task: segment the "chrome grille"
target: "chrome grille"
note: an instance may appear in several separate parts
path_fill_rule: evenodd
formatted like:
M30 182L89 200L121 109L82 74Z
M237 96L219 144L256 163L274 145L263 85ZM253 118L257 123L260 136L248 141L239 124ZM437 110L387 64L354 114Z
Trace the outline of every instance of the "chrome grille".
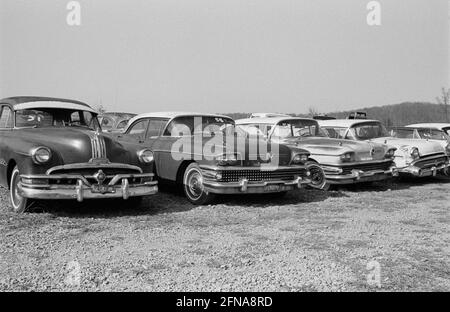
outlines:
M277 170L271 171L257 170L253 170L233 170L221 171L222 179L218 180L221 182L237 182L242 179L246 178L248 181L253 182L269 181L280 180L287 181L294 180L297 176L304 177L306 176L306 169L288 170Z
M351 166L341 168L343 169L343 174L349 174L354 170L358 170L366 172L367 171L383 170L384 171L388 170L391 167L392 163L390 162L385 162L381 163L376 163L362 164Z
M422 160L420 159L414 163L414 165L420 168L430 168L432 167L441 165L445 163L447 159L446 155L441 157L438 157L430 159L426 159Z

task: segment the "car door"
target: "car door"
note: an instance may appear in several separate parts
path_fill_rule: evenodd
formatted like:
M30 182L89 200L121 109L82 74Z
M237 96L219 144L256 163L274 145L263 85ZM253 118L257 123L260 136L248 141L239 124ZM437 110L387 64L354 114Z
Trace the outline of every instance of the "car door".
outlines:
M181 117L175 118L169 122L169 119L161 119L153 118L150 123L146 141L150 144L152 149L155 153L155 162L157 169L157 173L158 177L172 181L176 181L176 177L178 169L182 162L186 157L190 157L189 153L185 154L181 153L178 147L183 145L190 144L190 140L192 132L191 125L193 117L189 116L190 117Z

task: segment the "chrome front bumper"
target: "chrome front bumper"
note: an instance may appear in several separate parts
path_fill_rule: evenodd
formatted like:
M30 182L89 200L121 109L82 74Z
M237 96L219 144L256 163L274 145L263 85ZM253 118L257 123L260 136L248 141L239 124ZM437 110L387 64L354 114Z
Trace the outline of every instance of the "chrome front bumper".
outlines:
M311 180L306 178L297 177L295 180L289 181L285 181L281 180L277 181L253 182L248 181L248 179L242 179L238 182L217 182L206 180L203 183L204 189L208 192L216 194L228 194L251 193L273 193L289 191L302 188L307 185L311 184Z
M371 170L365 171L356 169L352 170L350 174L345 174L337 173L337 168L333 168L325 166L321 166L324 170L326 179L328 183L333 184L350 184L355 183L370 182L379 181L400 175L398 170L394 165L387 170Z
M203 186L206 192L217 194L241 194L246 193L250 194L267 193L275 193L295 190L300 189L313 183L309 176L309 171L305 170L305 174L303 176L300 174L293 174L295 179L289 180L280 180L254 181L244 177L235 182L227 182L219 181L214 178L214 174L219 171L223 171L227 169L216 170L211 167L203 166L205 167L201 167L204 179L203 182ZM247 170L250 168L239 168L233 167L228 170ZM285 167L280 169L286 169Z
M49 175L21 175L21 181L19 184L19 191L20 195L26 198L37 199L75 199L80 202L86 199L95 199L118 198L127 199L131 197L136 197L152 195L158 192L157 181L151 181L140 183L134 183L130 184L128 179L153 179L154 174L119 174L114 176L108 184L91 184L85 176L73 174ZM64 179L75 180L77 184L56 184L48 183L51 181ZM24 183L23 180L30 181L32 183Z
M446 163L426 168L421 168L413 165L399 169L399 173L403 175L407 175L417 177L424 177L435 176L442 171L442 173L450 168L450 165L447 161Z

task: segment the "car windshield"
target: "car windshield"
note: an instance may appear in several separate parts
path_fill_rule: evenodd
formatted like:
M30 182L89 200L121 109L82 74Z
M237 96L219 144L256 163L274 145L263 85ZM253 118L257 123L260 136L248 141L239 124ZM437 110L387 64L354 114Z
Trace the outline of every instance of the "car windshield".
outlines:
M124 120L120 122L119 122L117 126L117 129L124 129L127 125L129 120Z
M186 136L194 134L201 134L205 136L210 136L219 134L224 135L233 135L236 133L236 129L235 124L233 120L229 118L216 116L182 116L174 119L168 126L166 130L165 135L170 136Z
M446 141L450 140L450 137L443 131L436 129L428 129L425 128L421 129L417 129L417 131L422 139L438 140L442 140Z
M103 130L111 130L113 128L114 124L114 120L108 117L102 117L99 121Z
M285 120L278 123L274 128L272 132L271 137L276 139L295 138L302 138L314 136L325 136L320 130L318 123L314 120Z
M391 136L396 138L415 139L420 139L420 137L418 133L417 133L415 129L407 129L403 128L401 129L392 129L390 135L391 133Z
M33 127L37 128L46 127L85 127L94 130L101 130L99 123L95 114L87 111L83 111L63 109L49 109L43 108L41 109L33 109L17 110L15 113L15 121L16 127Z
M359 140L368 140L376 138L385 137L389 137L390 135L386 128L381 123L377 122L372 122L368 123L362 123L354 125L350 130L349 136L353 136L354 139Z

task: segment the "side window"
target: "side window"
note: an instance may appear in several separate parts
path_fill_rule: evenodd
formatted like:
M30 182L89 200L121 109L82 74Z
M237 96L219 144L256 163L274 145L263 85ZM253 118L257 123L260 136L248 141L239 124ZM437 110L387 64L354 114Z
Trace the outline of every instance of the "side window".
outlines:
M151 137L160 136L162 135L162 132L168 120L166 119L150 119L148 127L147 135L146 136L147 138Z
M148 119L144 119L137 122L132 126L128 132L128 134L136 136L139 136L144 137L147 130L148 125L149 121Z
M11 109L7 106L2 106L0 109L1 109L0 122L0 128L12 128L13 124L12 119L12 114L13 116Z
M80 125L81 123L80 113L78 111L71 113L70 119L71 123L76 125Z
M188 136L193 135L194 127L194 117L188 116L186 117L180 117L173 120L168 126L164 134L164 136L178 137L179 136Z

